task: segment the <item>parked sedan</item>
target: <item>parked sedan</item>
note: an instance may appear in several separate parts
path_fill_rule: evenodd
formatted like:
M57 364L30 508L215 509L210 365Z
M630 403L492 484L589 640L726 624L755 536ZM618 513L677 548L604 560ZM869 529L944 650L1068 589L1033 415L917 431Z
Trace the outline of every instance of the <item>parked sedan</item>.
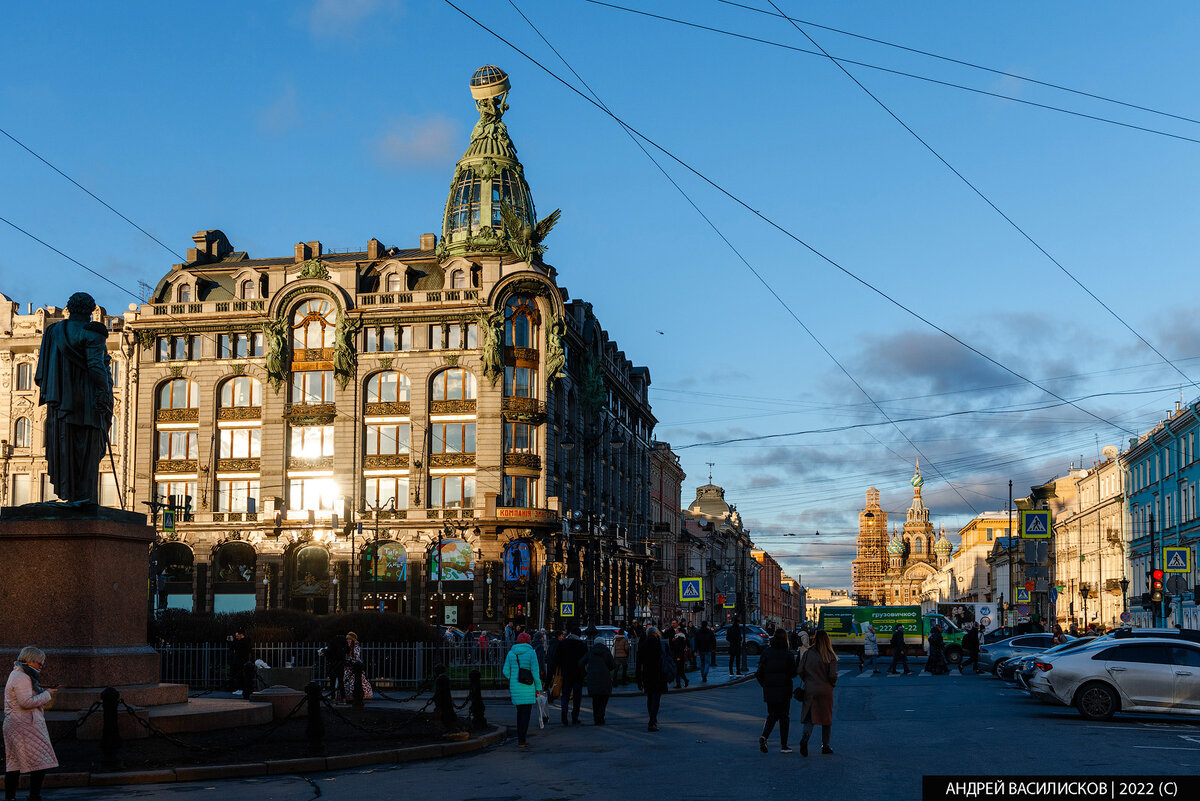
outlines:
M1151 637L1126 637L1122 638L1100 638L1076 650L1044 657L1036 662L1036 672L1030 681L1030 692L1036 697L1075 707L1085 719L1108 720L1117 712L1149 712L1200 716L1200 645L1183 638Z
M1051 647L1053 635L1046 633L1020 635L982 646L979 653L979 665L982 670L992 671L993 675L999 676L999 663L1011 657L1028 655L1046 650Z
M769 636L765 630L760 627L750 624L743 626L743 650L750 655L758 655L766 648L769 641ZM729 625L723 625L715 631L716 647L718 651L727 651L729 647L727 636Z
M1053 655L1066 652L1083 646L1095 640L1095 636L1085 636L1062 643L1038 654L1026 656L1019 659L1019 663L1015 667L1013 677L1023 689L1029 690L1029 681L1036 671L1036 662L1040 659Z

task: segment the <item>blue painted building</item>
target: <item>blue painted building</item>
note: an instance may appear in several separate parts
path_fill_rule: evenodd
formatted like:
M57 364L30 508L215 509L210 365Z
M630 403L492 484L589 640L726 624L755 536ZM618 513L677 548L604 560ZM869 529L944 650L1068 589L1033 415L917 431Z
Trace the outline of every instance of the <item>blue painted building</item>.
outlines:
M1134 625L1164 625L1158 609L1145 609L1140 602L1143 593L1149 593L1149 571L1162 565L1162 548L1167 547L1184 547L1190 550L1192 573L1184 575L1187 590L1182 603L1174 597L1165 625L1200 628L1200 613L1192 595L1197 582L1196 564L1197 544L1200 540L1200 518L1197 497L1200 480L1200 398L1187 405L1178 404L1175 411L1148 433L1130 441L1129 447L1121 456L1126 489L1131 542L1129 551L1130 605Z

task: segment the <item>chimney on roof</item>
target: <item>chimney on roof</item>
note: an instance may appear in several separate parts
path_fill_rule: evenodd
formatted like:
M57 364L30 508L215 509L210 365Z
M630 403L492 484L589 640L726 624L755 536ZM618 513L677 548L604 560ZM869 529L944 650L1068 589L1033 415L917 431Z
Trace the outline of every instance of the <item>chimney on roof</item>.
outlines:
M423 233L420 238L420 249L424 251L431 251L435 249L437 240L436 234L432 233Z
M376 260L382 258L385 250L379 240L373 238L368 242L367 253L368 260Z
M232 246L223 232L217 229L199 231L191 237L196 247L187 249L188 264L205 264L218 262L233 251Z
M297 243L295 247L295 263L301 263L311 258L311 251L309 246L304 243Z

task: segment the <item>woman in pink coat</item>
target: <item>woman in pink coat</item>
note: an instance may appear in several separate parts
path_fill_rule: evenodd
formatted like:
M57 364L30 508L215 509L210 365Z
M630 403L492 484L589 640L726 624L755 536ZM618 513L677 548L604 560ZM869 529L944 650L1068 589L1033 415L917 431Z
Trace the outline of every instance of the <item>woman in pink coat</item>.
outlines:
M30 775L30 801L40 801L42 783L46 770L59 766L46 727L43 708L51 704L58 688L43 689L39 682L40 672L47 658L43 651L33 646L26 646L20 653L6 684L4 696L4 714L3 733L6 756L5 791L6 801L15 801L20 774L25 773Z

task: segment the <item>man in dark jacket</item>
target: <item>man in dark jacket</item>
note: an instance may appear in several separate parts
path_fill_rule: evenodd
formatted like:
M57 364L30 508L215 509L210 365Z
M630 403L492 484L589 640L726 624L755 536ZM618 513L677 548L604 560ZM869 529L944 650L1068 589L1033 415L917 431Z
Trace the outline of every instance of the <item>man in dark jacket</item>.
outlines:
M700 667L702 683L706 683L710 665L714 661L713 656L716 650L716 640L713 632L709 629L707 621L703 621L695 636L695 647Z
M686 674L686 659L688 647L687 637L683 630L678 630L673 636L669 644L670 651L676 667L675 686L678 690L681 686L690 686L690 682Z
M926 669L931 675L944 675L949 673L944 646L944 641L940 625L934 625L928 637L929 653L927 660Z
M763 697L767 707L767 718L758 744L763 754L768 752L767 741L776 723L779 725L781 753L792 753L788 745L788 737L790 725L790 703L792 699L793 679L796 673L796 662L789 650L787 634L780 629L772 638L768 647L761 656L755 675L763 690Z
M904 675L909 675L913 672L909 669L907 660L906 647L904 641L904 630L902 624L896 624L890 642L893 657L891 666L889 670L889 674L893 674L897 672L897 666L902 665L904 669Z
M963 635L962 644L964 655L958 666L959 671L961 675L965 666L969 663L974 665L974 673L978 674L982 672L979 667L978 659L980 647L980 641L978 628L974 624L970 624L968 631Z
M740 660L743 637L741 628L738 623L735 621L731 623L726 636L729 647L729 672L731 677L741 674L740 665Z
M666 676L663 671L664 645L659 632L655 627L651 626L646 629L646 634L639 644L636 665L636 678L639 689L644 689L647 700L647 708L649 717L648 732L658 732L657 719L662 695L668 691Z
M588 650L580 630L576 625L567 637L560 641L555 654L556 664L562 676L561 722L564 726L568 725L568 702L572 702L571 723L578 724L583 690L583 670L580 666L580 662L586 655Z
M340 702L344 696L344 689L345 661L347 650L347 644L345 634L332 634L327 642L325 649L325 656L329 685L329 691L331 698L334 702Z
M230 668L231 676L237 687L234 694L239 695L248 701L254 690L254 683L255 669L252 661L252 649L250 641L242 629L238 629L233 636L229 638Z

